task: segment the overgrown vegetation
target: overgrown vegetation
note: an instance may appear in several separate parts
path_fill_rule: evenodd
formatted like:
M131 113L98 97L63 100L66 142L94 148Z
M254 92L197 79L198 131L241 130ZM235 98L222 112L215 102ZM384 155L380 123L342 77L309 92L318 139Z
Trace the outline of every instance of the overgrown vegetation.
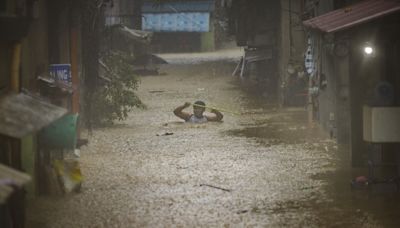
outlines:
M122 120L126 119L130 110L134 107L145 107L135 93L135 91L138 87L139 83L133 72L132 66L129 63L129 59L130 53L116 51L107 46L108 42L104 42L108 37L108 31L104 24L104 10L111 1L109 0L85 0L80 2L82 27L82 52L83 78L82 82L83 90L83 95L82 118L87 128L90 130L95 126L102 126L113 123L117 120Z
M102 77L100 77L101 82L93 95L92 107L96 114L92 116L92 122L98 125L111 124L116 120L123 120L127 118L130 110L135 107L145 108L145 107L134 91L139 87L139 82L137 78L134 74L132 65L129 64L131 57L126 53L118 51L109 51L101 57L101 73Z

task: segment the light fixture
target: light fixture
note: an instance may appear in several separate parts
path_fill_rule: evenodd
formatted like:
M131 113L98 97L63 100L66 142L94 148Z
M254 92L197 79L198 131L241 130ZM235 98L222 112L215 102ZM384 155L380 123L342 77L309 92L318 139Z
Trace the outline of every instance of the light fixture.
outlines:
M365 42L362 46L362 51L365 57L366 57L370 58L375 57L376 53L376 49L374 45L369 42Z
M374 50L373 47L369 46L365 46L364 49L364 53L368 55L369 55L373 54Z

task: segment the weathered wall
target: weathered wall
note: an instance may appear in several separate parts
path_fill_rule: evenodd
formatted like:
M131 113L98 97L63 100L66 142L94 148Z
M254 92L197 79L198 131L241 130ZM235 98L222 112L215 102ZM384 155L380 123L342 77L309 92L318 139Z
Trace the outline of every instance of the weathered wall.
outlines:
M320 47L318 59L320 60L319 65L318 78L319 88L319 120L321 125L332 137L336 137L337 133L336 118L337 114L336 110L337 100L336 102L337 86L337 75L335 71L334 64L334 57L329 49L329 45L326 44L327 40L320 36Z
M291 57L291 40L293 40L291 36L291 29L290 27L291 23L290 18L291 20L290 4L291 0L282 0L280 8L281 8L280 21L280 33L279 40L280 44L279 53L279 81L277 87L281 89L287 75L287 68L289 61ZM278 95L279 103L284 103L283 91L280 90Z
M368 144L362 138L363 127L362 118L362 105L378 105L376 97L376 87L380 81L387 81L393 85L396 94L395 101L399 101L398 92L400 88L398 85L398 61L390 57L398 55L399 51L396 47L399 42L400 34L396 28L400 20L400 14L394 15L390 15L353 29L351 56L350 62L351 66L350 70L351 74L350 80L351 90L351 119L352 151L353 165L357 166L362 164L366 157L365 153L368 148ZM367 42L375 47L376 54L372 57L368 57L363 54L363 47ZM383 148L383 152L389 154L395 151L396 146Z
M301 1L287 0L282 0L280 3L280 24L279 47L279 77L278 88L280 89L279 94L279 99L281 104L295 105L305 105L306 97L301 95L306 88L302 88L302 79L299 78L297 74L304 70L300 67L304 65L304 55L306 42L305 39L305 32L301 24L302 21L299 12L303 12L303 6ZM288 73L288 68L289 64L296 68L296 72L293 76Z
M45 0L39 0L38 3L38 13L37 17L32 22L30 27L28 36L23 40L22 50L21 73L21 79L22 87L27 89L33 91L37 90L37 85L36 81L37 76L42 75L47 73L47 67L49 63L48 58L49 58L48 54L49 50L48 47L47 24L47 9Z
M157 52L197 52L201 51L201 33L174 32L164 32L162 33L154 33L152 41L152 51Z
M201 48L200 48L202 52L211 51L215 50L215 41L214 36L215 38L215 33L213 32L207 32L205 33L201 33L200 44L201 42Z
M351 57L350 62L351 66L350 71L351 76L350 81L351 91L350 89L351 105L351 133L352 137L351 142L352 162L354 166L361 166L366 158L367 146L362 137L363 128L362 115L362 106L371 103L373 96L374 86L380 81L382 74L382 55L371 58L364 57L362 50L362 45L368 41L374 40L378 32L377 28L372 26L362 26L353 30L353 35L351 41L351 51L350 53Z
M337 80L336 89L336 98L337 102L335 123L336 121L337 132L336 136L337 138L337 142L341 144L350 144L351 137L350 132L351 121L350 114L350 63L349 54L342 56L338 56L334 53L335 56L334 61L334 67L335 71L334 76ZM343 38L339 33L335 38L337 42L343 42L343 45L348 48L348 39L345 34Z

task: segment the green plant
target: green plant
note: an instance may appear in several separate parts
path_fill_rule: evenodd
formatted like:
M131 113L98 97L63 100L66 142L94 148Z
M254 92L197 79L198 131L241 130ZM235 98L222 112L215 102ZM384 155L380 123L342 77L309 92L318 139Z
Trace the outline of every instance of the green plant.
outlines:
M127 118L130 110L135 107L144 108L145 106L134 91L138 89L139 81L133 72L133 67L129 64L130 58L126 53L114 51L110 51L102 55L101 59L102 77L100 78L101 82L98 86L93 95L92 103L92 107L96 114L92 116L92 122L98 125L111 124L116 120L123 120Z

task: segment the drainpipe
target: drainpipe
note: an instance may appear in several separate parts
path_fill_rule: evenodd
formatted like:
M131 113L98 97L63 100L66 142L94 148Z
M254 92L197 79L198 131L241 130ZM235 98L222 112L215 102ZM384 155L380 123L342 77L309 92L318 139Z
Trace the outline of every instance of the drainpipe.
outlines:
M11 70L11 90L14 92L19 93L20 91L20 72L21 52L21 44L22 43L18 42L14 44L13 49L12 57Z
M309 77L308 82L308 93L307 100L308 118L308 123L311 127L312 126L314 117L313 114L313 100L311 91L312 89L312 79L313 78Z

